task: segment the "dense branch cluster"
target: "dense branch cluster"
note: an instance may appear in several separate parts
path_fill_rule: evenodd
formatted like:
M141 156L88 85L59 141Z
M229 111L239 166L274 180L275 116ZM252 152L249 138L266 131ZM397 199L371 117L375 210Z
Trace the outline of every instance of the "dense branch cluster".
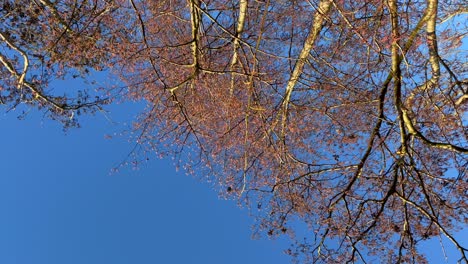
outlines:
M460 261L468 262L468 249L458 242L453 233L468 222L468 75L466 58L467 14L466 4L462 0L387 1L287 0L171 0L151 1L129 0L46 0L20 1L4 0L0 13L0 102L13 107L23 104L46 109L54 117L67 122L77 109L96 110L109 101L103 97L92 98L84 90L77 97L54 95L50 80L77 74L85 79L90 71L106 70L126 84L119 91L108 87L107 92L123 99L146 100L148 107L134 126L140 133L139 141L147 151L166 152L179 158L192 170L214 182L226 196L239 197L258 218L258 230L272 236L287 233L298 242L288 252L302 262L319 263L372 262L376 259L390 263L425 263L425 258L417 246L424 240L437 236L446 236L459 251ZM306 240L299 240L294 231L294 223L299 219L311 228Z

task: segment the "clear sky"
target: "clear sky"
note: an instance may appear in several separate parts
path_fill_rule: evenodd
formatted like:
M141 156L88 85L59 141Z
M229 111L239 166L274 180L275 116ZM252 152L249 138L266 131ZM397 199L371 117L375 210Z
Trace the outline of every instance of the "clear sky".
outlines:
M133 144L123 137L107 139L103 135L121 130L124 126L113 124L100 115L84 118L81 129L73 129L65 135L59 125L42 117L33 111L23 120L16 119L20 112L3 113L5 109L0 109L0 134L2 138L0 156L0 264L130 264L163 263L226 264L289 263L290 258L282 253L290 243L284 240L274 241L266 239L251 240L253 219L249 218L247 210L240 210L233 201L220 200L207 185L181 173L176 173L171 161L154 159L137 171L128 168L116 174L110 174L111 169L127 155ZM126 105L111 106L111 118L121 124L131 121L134 117L133 107ZM436 239L421 246L435 263L444 263L440 244ZM446 263L455 263L453 248L446 247L450 257Z
M289 258L282 252L289 243L269 240L251 240L251 225L253 221L246 210L239 209L233 201L219 200L216 193L206 185L182 173L176 173L171 161L154 159L147 165L136 171L128 169L115 174L109 173L113 166L124 158L133 145L122 138L105 139L104 135L117 129L101 115L85 119L82 128L72 130L65 135L58 124L43 119L34 111L24 120L17 120L18 112L10 112L6 116L1 108L0 121L0 134L2 139L0 155L0 264L66 264L195 263L212 264L227 263L289 263ZM114 111L112 117L121 121L133 118L124 112L128 110Z

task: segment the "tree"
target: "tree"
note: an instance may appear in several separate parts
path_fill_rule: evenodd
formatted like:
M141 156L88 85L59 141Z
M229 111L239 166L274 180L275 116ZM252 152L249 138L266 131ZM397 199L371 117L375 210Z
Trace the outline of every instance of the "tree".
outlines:
M156 152L174 156L185 163L186 169L214 182L222 195L237 198L250 207L258 219L257 229L273 237L286 232L297 242L288 252L304 263L338 263L370 261L380 259L390 263L425 263L424 254L416 247L424 240L441 235L447 237L460 252L460 262L468 262L467 250L453 234L467 223L468 154L468 75L466 61L466 4L459 0L443 1L346 1L324 0L302 1L163 0L158 1L116 0L5 0L1 10L0 101L11 108L23 104L42 109L68 126L75 125L78 111L95 111L113 100L145 100L148 106L135 124L143 152ZM51 80L68 76L89 79L89 72L103 70L125 83L123 88L105 87L102 94L86 90L58 96L49 85ZM307 240L295 239L294 221L306 222L310 229Z

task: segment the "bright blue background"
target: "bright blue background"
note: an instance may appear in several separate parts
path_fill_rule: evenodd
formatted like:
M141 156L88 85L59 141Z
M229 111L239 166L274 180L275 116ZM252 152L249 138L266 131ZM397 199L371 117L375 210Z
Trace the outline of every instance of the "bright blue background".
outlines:
M32 113L24 121L17 120L17 111L5 115L2 111L0 118L1 149L0 154L0 264L59 264L180 263L256 263L289 263L289 258L281 252L288 246L287 242L251 239L251 225L254 221L248 217L248 211L239 209L234 201L219 200L217 194L206 185L181 173L176 173L171 161L154 159L137 171L126 169L114 175L109 171L128 154L133 145L122 138L105 139L103 135L123 127L115 127L101 115L84 119L83 128L72 130L65 135L58 124L43 119L36 113ZM130 108L126 107L110 114L121 123L134 117L125 112Z
M105 139L104 135L125 128L110 122L102 115L84 118L82 128L70 130L65 136L58 124L44 119L33 111L23 120L17 120L18 112L3 113L5 109L0 109L0 134L1 138L0 167L0 264L113 264L178 263L226 264L289 263L289 258L281 252L290 244L286 241L252 240L250 227L253 221L246 210L239 209L233 201L218 200L216 193L206 185L181 173L176 173L171 161L154 159L137 171L128 168L116 174L111 174L110 170L126 156L134 144L123 137ZM120 124L134 120L135 107L128 105L112 106L110 115L113 120ZM422 246L434 263L444 263L439 241L434 240ZM448 246L449 258L448 263L455 263L453 249Z

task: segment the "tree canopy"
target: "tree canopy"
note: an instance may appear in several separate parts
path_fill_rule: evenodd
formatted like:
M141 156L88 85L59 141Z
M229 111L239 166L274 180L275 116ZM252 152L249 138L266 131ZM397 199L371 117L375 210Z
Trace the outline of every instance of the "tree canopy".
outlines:
M144 100L148 106L134 125L143 153L155 152L176 157L187 170L212 182L222 195L236 198L249 207L257 218L257 230L271 236L287 234L296 242L287 252L303 263L373 262L376 258L389 263L425 263L425 257L418 246L423 240L445 235L458 250L460 262L468 262L468 248L460 243L453 234L468 222L468 135L467 6L463 0L386 1L288 0L163 0L157 1L121 0L3 0L0 9L0 101L9 111L21 105L42 111L48 116L61 122L67 127L77 125L79 114L105 110L105 104L122 100ZM123 86L94 87L92 83L77 92L50 85L54 80L66 78L90 78L90 72L101 71L119 80ZM310 230L305 240L295 234L295 221L306 223Z

